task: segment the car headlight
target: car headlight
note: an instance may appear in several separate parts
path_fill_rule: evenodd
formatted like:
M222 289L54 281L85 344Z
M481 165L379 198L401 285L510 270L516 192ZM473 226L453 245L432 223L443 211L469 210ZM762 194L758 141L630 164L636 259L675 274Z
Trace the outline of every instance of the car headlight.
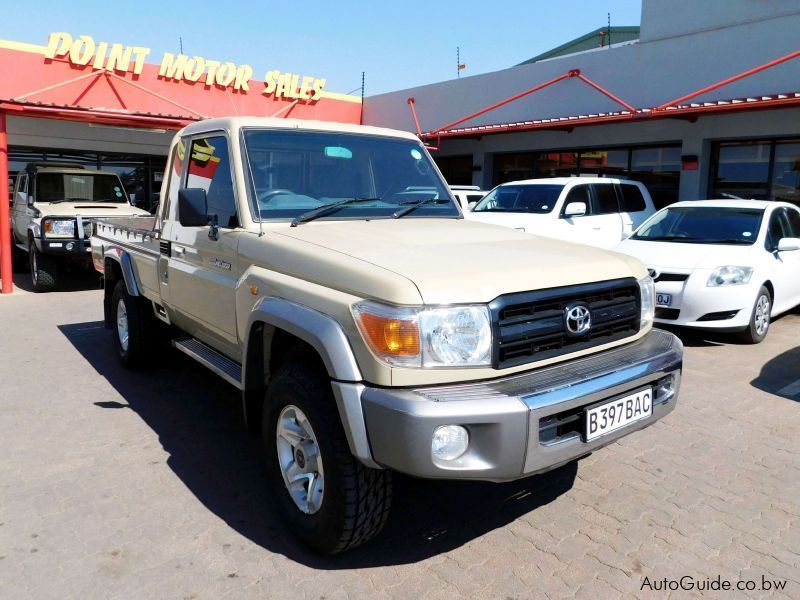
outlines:
M71 219L50 219L43 222L43 233L45 237L52 238L75 238L75 220Z
M753 271L753 267L737 266L732 266L728 265L718 267L712 272L707 282L707 286L714 287L745 284L750 281Z
M491 365L492 343L491 325L488 308L484 305L474 305L430 308L420 307L397 307L370 301L355 303L352 308L355 320L364 340L372 351L383 361L393 366L414 367L464 367L487 366Z
M641 303L640 308L640 330L652 324L655 316L655 286L652 278L648 275L638 281L640 292Z

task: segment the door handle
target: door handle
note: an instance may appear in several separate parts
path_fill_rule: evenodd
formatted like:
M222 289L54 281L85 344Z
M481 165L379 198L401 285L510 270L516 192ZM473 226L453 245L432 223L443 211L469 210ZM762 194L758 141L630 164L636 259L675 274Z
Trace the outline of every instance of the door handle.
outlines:
M177 255L183 256L185 253L185 248L178 246L173 246L172 248L174 253Z

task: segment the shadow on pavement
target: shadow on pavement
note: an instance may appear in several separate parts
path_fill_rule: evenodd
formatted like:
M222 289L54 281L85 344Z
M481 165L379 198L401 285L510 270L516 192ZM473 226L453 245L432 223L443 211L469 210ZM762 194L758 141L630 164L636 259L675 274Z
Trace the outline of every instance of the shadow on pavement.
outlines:
M413 563L460 546L554 500L572 488L577 472L577 463L573 462L552 472L505 484L429 481L397 476L391 517L382 534L371 543L340 556L324 557L312 553L297 544L282 528L268 490L259 456L260 440L244 431L241 425L238 392L211 373L178 352L165 350L162 357L154 359L154 366L143 373L127 371L117 361L108 332L99 321L59 326L60 330L96 371L112 385L127 403L112 401L94 402L100 409L132 409L158 434L160 443L169 454L167 464L198 499L237 532L270 551L317 569L347 569Z
M60 268L58 275L58 286L55 292L69 292L100 289L100 277L96 272L86 269L76 269ZM14 273L13 281L16 287L27 292L34 292L31 277L29 273Z
M800 345L781 354L767 362L762 368L758 377L751 381L751 385L758 389L793 401L800 402Z

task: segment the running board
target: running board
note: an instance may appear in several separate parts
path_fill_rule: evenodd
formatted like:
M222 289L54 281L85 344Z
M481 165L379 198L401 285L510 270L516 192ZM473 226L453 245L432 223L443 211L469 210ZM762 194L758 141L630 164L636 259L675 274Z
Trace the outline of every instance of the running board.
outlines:
M173 340L172 345L178 350L189 356L218 375L226 381L240 390L243 390L242 377L242 370L240 365L202 342L194 338L187 337Z

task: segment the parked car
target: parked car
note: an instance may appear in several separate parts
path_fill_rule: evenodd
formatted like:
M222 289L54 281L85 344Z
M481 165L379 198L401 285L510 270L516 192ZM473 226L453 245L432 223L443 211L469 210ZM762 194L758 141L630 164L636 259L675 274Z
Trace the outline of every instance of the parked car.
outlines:
M92 222L96 217L117 215L121 216L148 215L146 211L131 206L120 179L116 173L86 169L74 163L32 162L16 177L11 210L12 250L14 271L19 272L30 269L34 291L39 292L53 291L57 287L60 268L68 264L91 268L90 241Z
M467 217L474 220L510 227L527 232L611 249L656 211L652 199L644 184L635 181L601 177L561 177L559 178L531 179L505 183L493 189L474 207Z
M160 326L169 326L174 346L241 390L244 422L262 436L267 474L283 524L318 552L338 552L363 543L381 530L389 514L393 470L424 478L509 481L561 466L654 422L676 407L683 348L674 334L652 329L653 285L643 264L631 257L464 220L423 144L411 133L371 127L308 121L241 117L194 122L177 134L170 150L166 183L157 215L150 218L99 220L91 243L95 267L105 275L104 312L120 362L131 367L153 362L151 348Z
M472 209L485 195L487 192L483 190L478 186L454 185L449 185L450 189L454 197L458 200L462 210L465 213Z
M647 265L656 287L656 322L726 332L737 332L746 342L759 343L766 337L772 318L800 304L800 208L788 203L751 200L702 200L677 203L663 209L643 224L633 235L618 246L618 250L640 259Z

